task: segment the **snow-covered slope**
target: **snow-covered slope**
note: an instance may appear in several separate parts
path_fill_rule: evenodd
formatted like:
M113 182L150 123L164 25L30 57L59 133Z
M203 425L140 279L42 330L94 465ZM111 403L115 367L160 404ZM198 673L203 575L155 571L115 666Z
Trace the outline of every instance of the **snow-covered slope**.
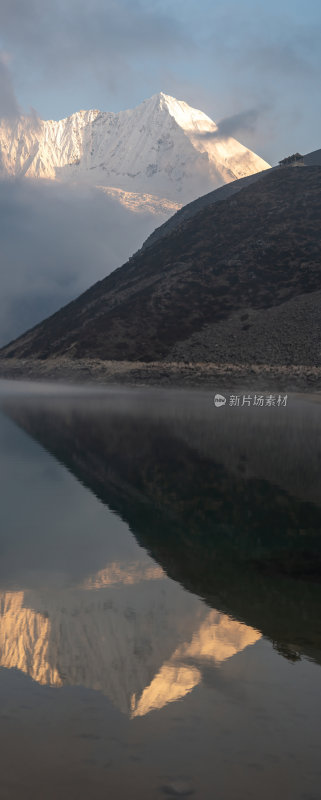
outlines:
M61 121L39 121L34 124L23 118L11 125L2 121L0 128L0 164L2 175L9 175L56 179L114 188L129 192L153 195L183 204L227 182L269 168L267 163L234 139L209 136L218 130L216 125L207 115L183 102L161 93L146 100L134 109L115 113L96 110L80 111Z

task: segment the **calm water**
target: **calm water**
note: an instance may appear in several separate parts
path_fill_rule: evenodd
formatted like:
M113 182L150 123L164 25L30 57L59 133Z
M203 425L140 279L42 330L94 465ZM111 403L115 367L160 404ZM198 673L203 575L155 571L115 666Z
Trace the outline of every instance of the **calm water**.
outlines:
M113 389L94 392L2 382L0 388L1 531L0 536L0 800L77 800L109 798L113 800L155 800L168 797L192 797L199 800L270 800L276 798L319 800L321 796L321 470L321 405L312 398L288 397L286 408L214 407L212 393Z

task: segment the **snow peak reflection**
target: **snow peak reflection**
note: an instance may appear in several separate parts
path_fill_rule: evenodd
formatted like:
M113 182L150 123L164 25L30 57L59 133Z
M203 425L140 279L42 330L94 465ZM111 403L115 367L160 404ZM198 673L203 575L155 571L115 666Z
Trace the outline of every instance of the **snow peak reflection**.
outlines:
M257 406L261 407L265 406L284 407L287 405L287 395L273 394L265 394L267 395L256 394L230 395L227 397L217 393L214 397L214 404L217 408L223 405L236 406Z

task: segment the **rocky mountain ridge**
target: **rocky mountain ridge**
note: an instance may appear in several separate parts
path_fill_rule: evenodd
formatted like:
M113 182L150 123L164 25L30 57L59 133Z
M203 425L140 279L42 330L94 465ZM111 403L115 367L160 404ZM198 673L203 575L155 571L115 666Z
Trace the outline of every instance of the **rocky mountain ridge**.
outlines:
M2 120L0 127L0 168L3 176L46 178L121 189L127 192L146 193L177 202L184 203L222 184L269 167L265 161L231 137L220 138L216 124L202 112L161 92L145 101L135 108L117 113L96 110L80 111L63 120L33 120L22 118L12 125Z

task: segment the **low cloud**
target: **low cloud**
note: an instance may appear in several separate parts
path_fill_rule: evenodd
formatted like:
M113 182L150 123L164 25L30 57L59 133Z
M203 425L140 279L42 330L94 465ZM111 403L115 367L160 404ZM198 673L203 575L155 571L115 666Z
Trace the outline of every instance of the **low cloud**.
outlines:
M134 214L119 204L119 202L92 188L82 187L72 187L48 181L33 181L29 179L0 181L0 234L2 245L0 283L0 347L40 321L126 261L130 255L138 249L157 223L152 214Z
M216 130L198 134L200 138L206 139L227 138L232 137L244 132L249 133L255 132L259 118L260 118L263 112L262 108L253 108L227 117L218 122Z
M4 58L0 53L0 117L12 122L21 116L21 111L16 98L10 73Z

